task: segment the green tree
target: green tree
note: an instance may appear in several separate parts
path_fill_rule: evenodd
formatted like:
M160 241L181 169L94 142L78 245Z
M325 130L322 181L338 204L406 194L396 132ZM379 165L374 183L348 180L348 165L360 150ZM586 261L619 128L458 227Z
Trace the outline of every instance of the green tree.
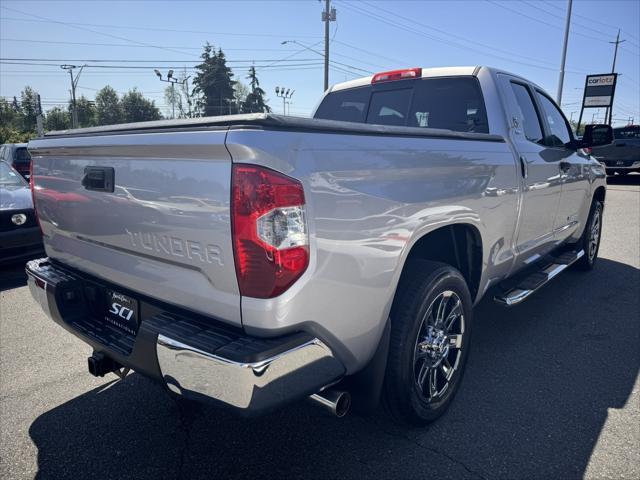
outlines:
M251 66L247 78L250 82L251 91L247 96L242 106L242 111L245 113L260 113L264 112L268 113L271 112L271 108L266 103L264 90L260 87L255 68L256 67Z
M38 93L29 86L26 86L21 93L21 107L23 114L23 122L22 131L35 131L36 127L36 120L38 113Z
M124 122L124 116L117 93L113 88L107 85L99 91L97 92L95 101L96 107L96 119L97 125L110 125Z
M158 120L162 118L159 109L155 106L155 102L145 98L135 87L122 97L120 105L123 115L124 121L128 123L154 120Z
M201 56L203 62L195 67L198 71L194 80L194 93L198 96L197 105L201 114L208 116L225 115L231 113L234 109L234 86L236 82L232 79L233 74L230 68L226 64L226 58L221 49L216 52L213 46L207 43Z
M61 107L54 107L46 113L45 121L44 123L45 129L49 131L54 130L62 130L70 128L70 120L69 113L64 111Z
M95 102L91 101L83 95L80 98L76 99L76 103L78 118L78 127L88 127L96 125L96 119L97 113L96 109ZM69 110L69 115L71 115L71 103L70 101Z

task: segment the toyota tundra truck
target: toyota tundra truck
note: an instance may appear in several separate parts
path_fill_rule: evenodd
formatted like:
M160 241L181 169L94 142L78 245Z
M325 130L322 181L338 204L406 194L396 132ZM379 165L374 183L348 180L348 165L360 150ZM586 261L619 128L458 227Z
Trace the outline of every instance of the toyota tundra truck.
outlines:
M342 417L351 405L366 412L382 403L394 419L423 426L446 411L460 385L470 347L474 306L487 294L506 307L518 305L570 265L590 271L597 259L606 189L604 167L588 154L588 148L612 142L610 126L588 126L582 139L577 140L560 108L542 88L519 76L487 67L399 69L336 85L325 93L311 119L259 114L150 122L54 132L28 143L33 162L32 191L48 257L27 264L30 291L50 318L94 348L87 367L94 376L113 372L122 377L131 369L157 381L175 398L211 402L247 415L263 413L307 397Z

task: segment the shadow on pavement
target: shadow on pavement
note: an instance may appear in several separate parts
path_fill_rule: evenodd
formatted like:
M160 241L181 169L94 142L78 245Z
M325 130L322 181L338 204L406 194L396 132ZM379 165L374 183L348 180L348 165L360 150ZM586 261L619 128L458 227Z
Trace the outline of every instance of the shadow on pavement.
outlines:
M507 311L486 300L477 307L470 363L461 389L448 414L426 429L413 429L392 424L382 413L368 418L353 416L338 421L305 402L262 418L245 420L208 407L187 407L168 398L159 386L135 374L106 388L90 391L39 416L28 430L38 450L39 478L237 478L360 478L366 476L381 478L582 478L610 409L623 408L631 392L640 366L638 313L639 309L640 271L628 265L602 258L593 273L567 272L523 305Z
M27 284L27 277L25 271L25 266L26 262L20 262L7 265L0 266L0 292L24 286Z

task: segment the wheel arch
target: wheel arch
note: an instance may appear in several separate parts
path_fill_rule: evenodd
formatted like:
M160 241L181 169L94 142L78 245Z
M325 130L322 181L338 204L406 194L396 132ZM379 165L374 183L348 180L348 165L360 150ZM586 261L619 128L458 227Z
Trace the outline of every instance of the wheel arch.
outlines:
M478 228L470 223L456 223L439 227L424 234L412 244L404 262L400 278L404 275L410 265L416 260L427 260L440 262L450 265L459 270L465 279L473 300L478 296L482 273L483 251L482 237Z

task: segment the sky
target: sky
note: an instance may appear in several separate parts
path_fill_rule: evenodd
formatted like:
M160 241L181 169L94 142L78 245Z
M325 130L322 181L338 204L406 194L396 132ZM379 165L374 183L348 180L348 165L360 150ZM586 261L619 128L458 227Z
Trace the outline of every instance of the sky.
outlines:
M323 92L323 24L320 17L325 3L315 0L267 1L56 1L0 0L0 97L13 98L28 84L40 93L44 110L68 104L70 92L69 73L60 68L61 64L87 65L79 78L77 94L93 99L96 91L108 84L122 94L135 87L159 106L165 116L171 113L162 93L167 84L159 81L152 69L186 71L192 75L206 41L223 49L237 79L246 83L247 70L252 63L257 68L259 80L275 112L282 113L282 100L274 94L276 85L294 89L289 112L295 115L310 115ZM454 1L332 0L338 20L331 23L330 84L382 71L417 66L487 65L504 69L534 81L556 97L568 0L495 1L491 0ZM568 118L577 119L586 75L611 72L616 34L621 29L616 71L621 74L615 98L614 125L627 124L630 117L640 124L640 0L574 0L567 56L562 107ZM585 110L585 121L604 119L604 109Z

